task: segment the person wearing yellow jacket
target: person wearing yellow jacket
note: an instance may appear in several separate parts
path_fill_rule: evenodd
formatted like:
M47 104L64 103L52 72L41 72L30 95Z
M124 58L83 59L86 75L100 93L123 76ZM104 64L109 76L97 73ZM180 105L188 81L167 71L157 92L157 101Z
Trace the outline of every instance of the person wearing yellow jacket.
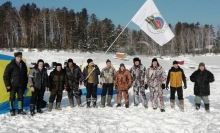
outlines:
M177 90L178 99L180 104L180 109L183 110L184 110L184 105L183 90L182 88L186 89L187 88L186 79L183 69L179 68L181 67L179 66L177 61L174 61L173 64L173 68L172 66L168 73L166 85L166 89L168 90L168 85L170 81L170 102L171 108L174 108L175 106L175 94ZM184 85L183 87L182 83L183 81Z

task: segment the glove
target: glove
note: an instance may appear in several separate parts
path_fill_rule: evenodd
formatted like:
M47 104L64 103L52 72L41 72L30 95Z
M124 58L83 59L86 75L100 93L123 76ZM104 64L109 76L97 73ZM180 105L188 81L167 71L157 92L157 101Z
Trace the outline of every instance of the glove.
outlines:
M147 91L148 87L148 84L145 84L145 88Z
M186 89L187 89L187 86L185 84L183 88Z
M166 90L169 90L169 88L166 84Z
M161 88L162 86L162 89L165 89L165 84L162 84Z
M113 87L116 89L114 90L117 90L117 86Z
M79 85L82 85L82 81L81 82L80 80Z

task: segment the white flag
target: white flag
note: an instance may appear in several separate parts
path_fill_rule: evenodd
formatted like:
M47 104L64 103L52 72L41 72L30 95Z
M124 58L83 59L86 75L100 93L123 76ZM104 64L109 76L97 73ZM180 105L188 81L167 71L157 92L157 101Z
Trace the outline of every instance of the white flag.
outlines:
M174 36L173 32L171 30L160 13L155 4L153 1L154 0L147 0L144 4L134 16L132 19L132 21L136 24L149 36L157 43L162 46L163 45L170 41Z

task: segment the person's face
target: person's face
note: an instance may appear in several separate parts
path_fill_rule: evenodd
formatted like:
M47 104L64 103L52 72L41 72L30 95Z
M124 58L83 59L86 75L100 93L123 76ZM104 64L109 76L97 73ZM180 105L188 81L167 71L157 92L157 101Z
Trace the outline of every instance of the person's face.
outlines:
M22 58L22 56L19 56L15 57L16 62L21 62Z
M68 64L69 67L72 67L73 65L72 61L71 63L70 61Z
M125 68L123 66L119 68L121 69L119 70L124 71Z
M141 63L139 61L135 61L135 65L137 66Z
M205 67L203 66L201 66L199 67L200 71L204 71Z
M90 61L89 66L93 66L94 64L95 63L91 62Z
M38 67L42 68L44 64L42 63L44 62L39 62L38 65Z
M173 66L176 70L178 68L178 64L174 64Z
M153 63L153 67L156 67L157 66L157 62L155 60Z
M111 67L111 62L107 62L106 64L108 68Z
M57 66L56 70L57 68L57 71L61 71L61 66Z

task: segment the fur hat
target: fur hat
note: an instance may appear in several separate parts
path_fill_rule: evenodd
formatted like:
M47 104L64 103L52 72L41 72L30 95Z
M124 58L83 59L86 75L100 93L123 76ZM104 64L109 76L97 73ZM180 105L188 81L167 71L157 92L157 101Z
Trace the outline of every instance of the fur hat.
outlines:
M137 61L139 61L140 64L141 60L137 57L136 56L133 60L133 64L134 63Z
M176 64L178 64L178 61L173 61L173 65Z
M202 66L206 67L205 66L205 65L202 61L200 64L199 62L199 67Z
M154 61L158 62L157 58L153 58L152 61L153 63Z
M106 63L110 62L110 63L112 62L108 59L107 58Z
M62 68L62 64L61 63L57 63L56 66L57 68L57 66L61 66Z
M71 62L73 62L73 59L68 59L68 63Z
M22 52L15 52L14 55L14 57L21 56L22 56Z
M92 59L88 59L87 61L88 65L91 61L92 62L94 61Z
M122 62L120 65L120 68L123 67L125 68L125 66Z

